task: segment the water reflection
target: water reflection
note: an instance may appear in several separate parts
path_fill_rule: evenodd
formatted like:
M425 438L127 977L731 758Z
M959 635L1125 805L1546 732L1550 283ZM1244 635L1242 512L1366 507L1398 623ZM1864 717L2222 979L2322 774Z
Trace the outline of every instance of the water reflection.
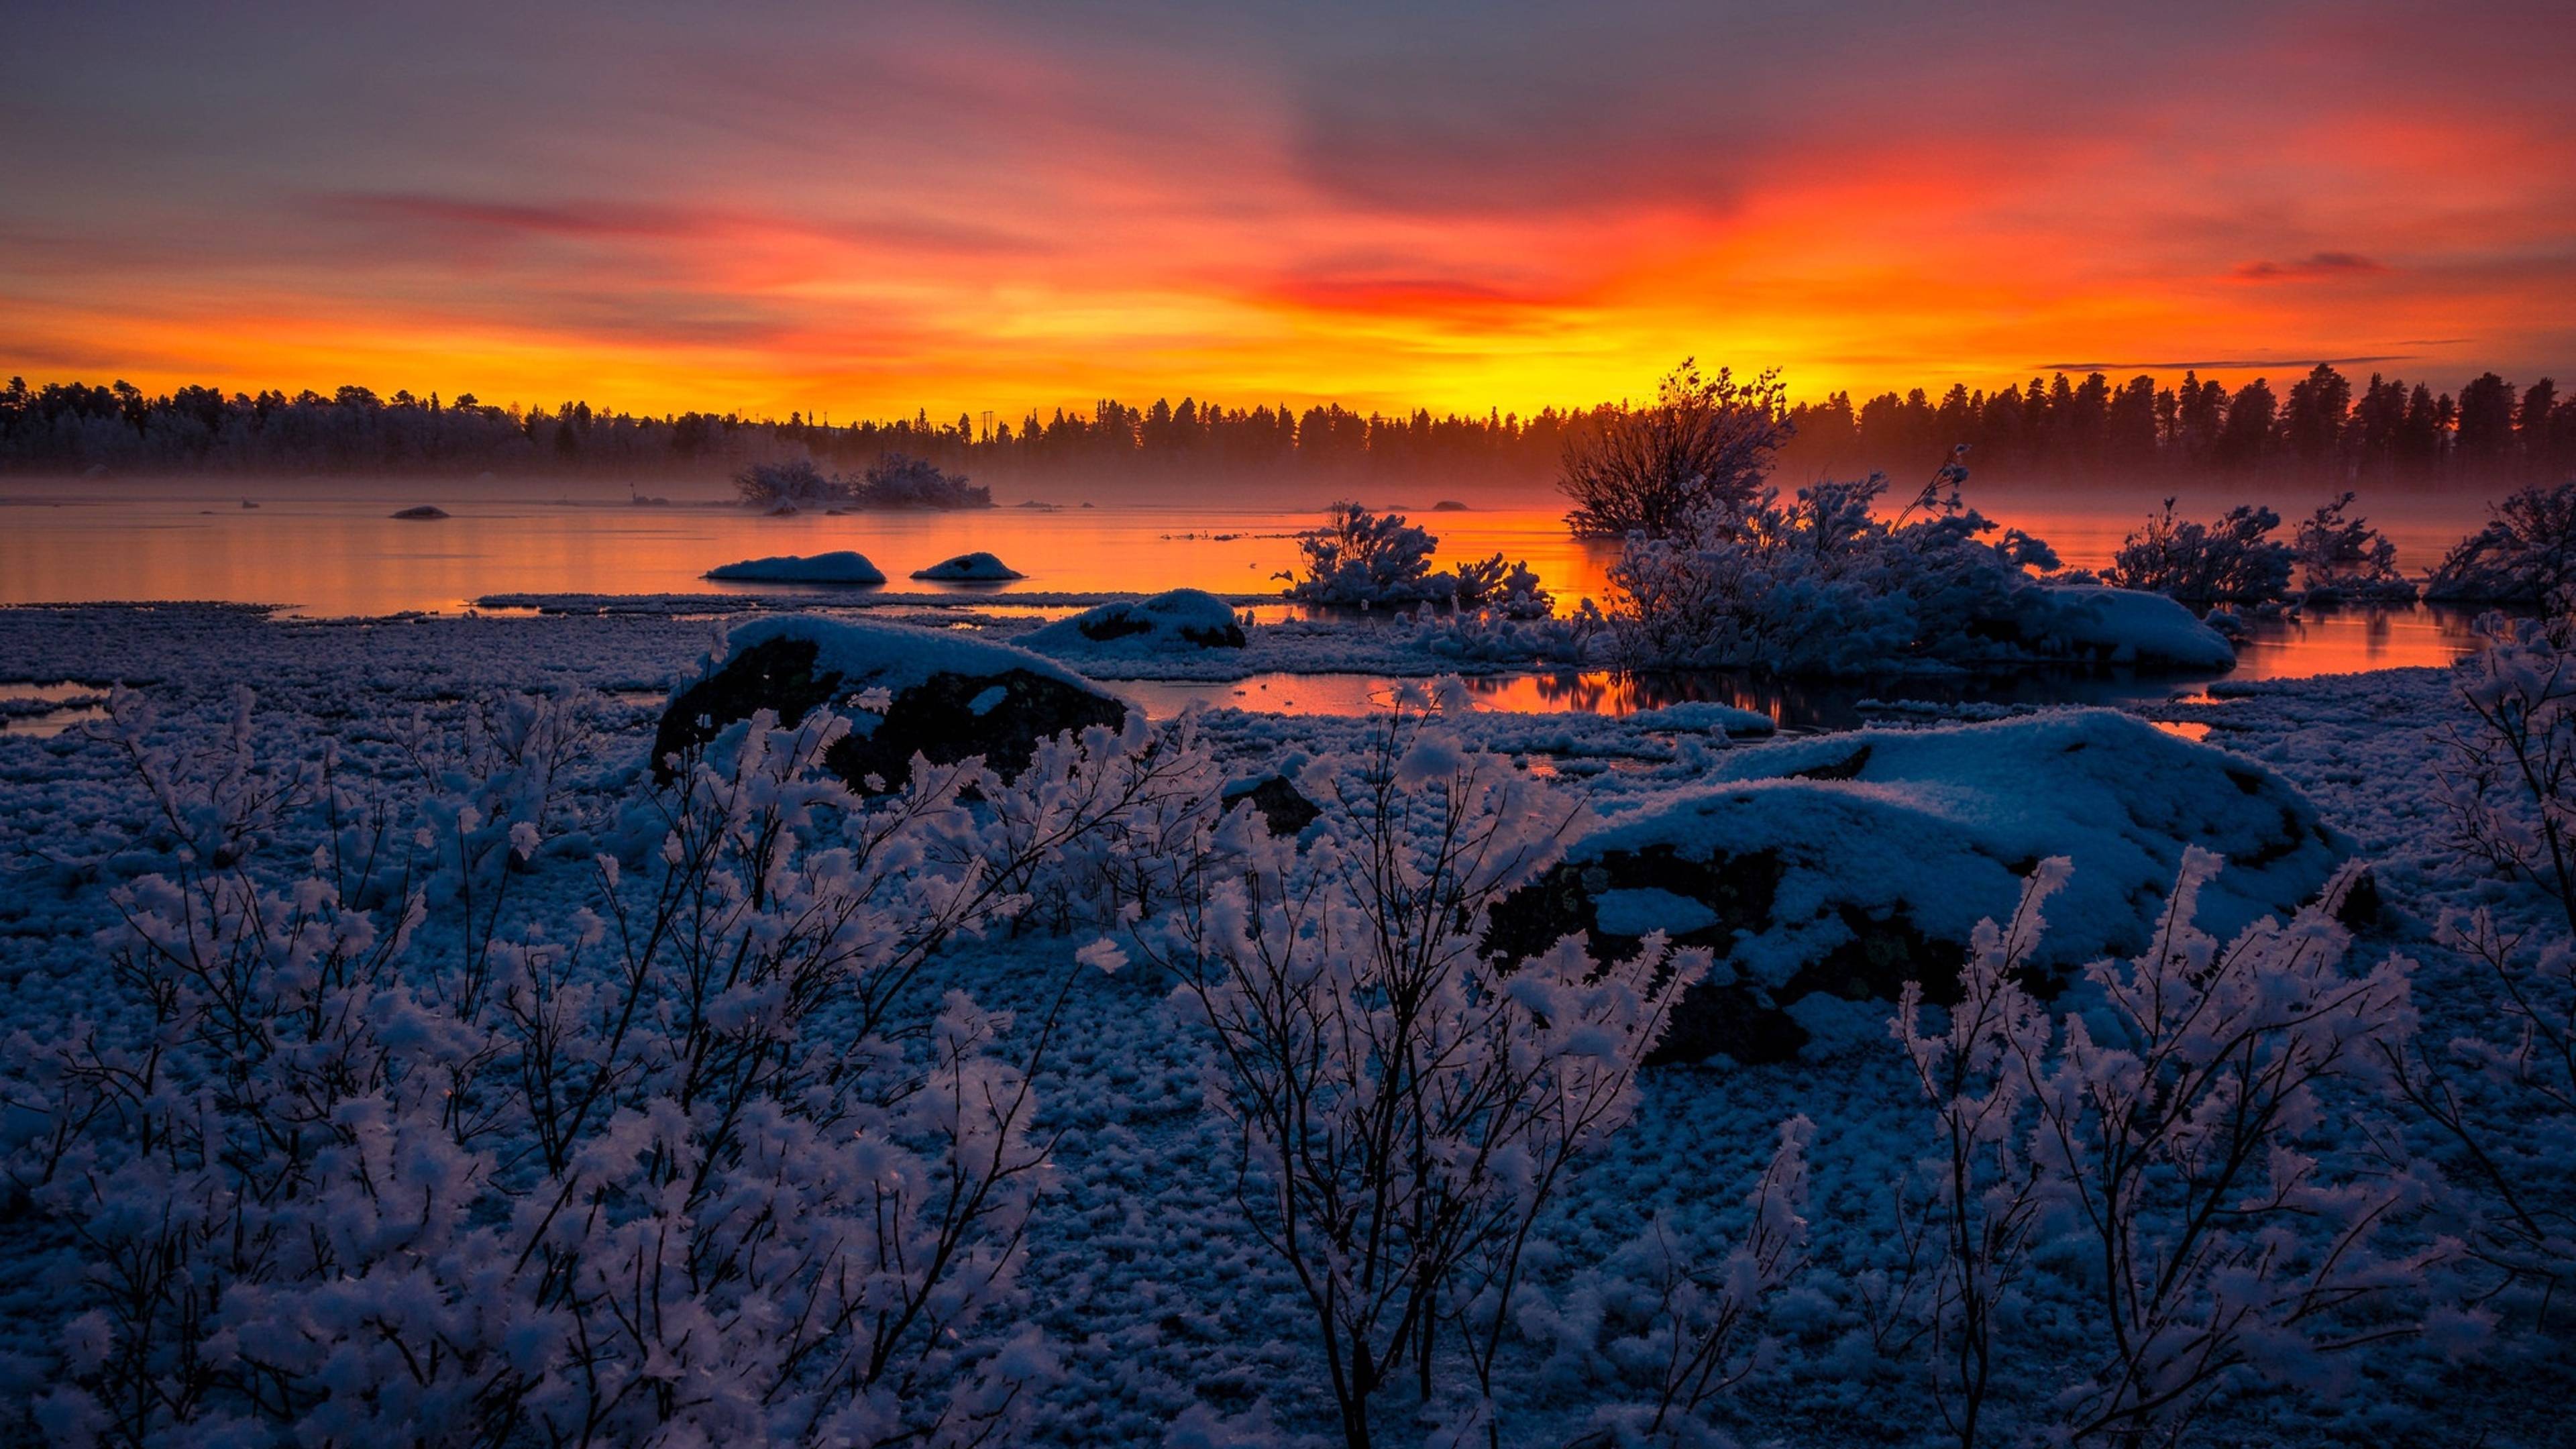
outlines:
M2410 666L2445 666L2478 646L2468 610L2418 605L2345 609L2313 617L2259 622L2241 648L2238 668L2226 674L2156 672L2131 669L2057 667L1976 676L1894 676L1848 680L1790 680L1743 671L1628 674L1605 670L1566 670L1466 680L1479 708L1522 713L1585 713L1621 716L1680 703L1711 702L1766 714L1786 731L1858 728L1887 704L2034 706L2080 704L2116 707L2147 702L2220 703L2206 688L2217 679L2282 679ZM1293 675L1279 672L1228 683L1129 682L1116 686L1161 717L1193 704L1294 714L1363 714L1385 706L1400 682L1385 676L1358 674ZM2196 739L2189 726L2173 730Z

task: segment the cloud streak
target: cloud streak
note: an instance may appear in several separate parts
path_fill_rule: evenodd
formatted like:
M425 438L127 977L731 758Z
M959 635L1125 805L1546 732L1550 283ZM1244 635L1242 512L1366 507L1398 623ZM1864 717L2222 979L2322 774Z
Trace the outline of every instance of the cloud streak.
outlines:
M0 366L236 386L365 384L671 407L938 413L1157 394L1520 408L1639 393L1680 354L1783 368L1798 391L2014 380L2036 355L2199 359L2128 367L2244 372L2308 357L2532 374L2576 362L2576 235L2576 142L2560 122L2558 84L2576 48L2541 8L2508 4L2431 20L2397 6L2173 5L2131 20L2015 1L1933 14L1881 0L1773 12L1622 0L1580 17L1533 4L1320 16L1306 6L827 9L781 1L700 14L657 5L209 16L171 3L45 10L0 61L14 144L0 155Z

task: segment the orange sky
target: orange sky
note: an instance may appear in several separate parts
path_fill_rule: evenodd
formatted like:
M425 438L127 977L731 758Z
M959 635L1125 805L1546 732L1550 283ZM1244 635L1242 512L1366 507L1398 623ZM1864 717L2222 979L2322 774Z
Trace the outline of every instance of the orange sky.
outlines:
M1243 8L780 6L265 8L257 21L172 5L64 5L20 21L0 81L0 374L234 387L366 385L509 401L939 415L1169 396L1521 409L1642 392L1679 355L1785 371L1795 392L2014 381L2058 365L2278 375L2321 357L2454 387L2476 370L2576 372L2576 140L2565 100L2576 32L2552 6L2168 5L2153 7L1823 5L1799 10L1682 5Z

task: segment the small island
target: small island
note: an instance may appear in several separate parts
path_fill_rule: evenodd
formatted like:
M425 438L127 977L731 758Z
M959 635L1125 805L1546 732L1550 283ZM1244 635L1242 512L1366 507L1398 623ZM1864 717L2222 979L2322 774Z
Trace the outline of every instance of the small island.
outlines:
M888 452L855 477L823 474L810 458L750 464L733 477L742 505L769 514L834 507L892 511L956 511L994 508L990 488L970 485L965 475L946 473L931 461Z

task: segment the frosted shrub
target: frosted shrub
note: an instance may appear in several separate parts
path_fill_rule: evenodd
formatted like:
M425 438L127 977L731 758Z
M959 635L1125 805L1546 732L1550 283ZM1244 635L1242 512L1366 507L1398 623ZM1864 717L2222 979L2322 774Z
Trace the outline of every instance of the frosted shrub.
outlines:
M1929 1037L1914 1025L1920 995L1912 990L1895 1026L1935 1107L1941 1285L1929 1296L1937 1379L1950 1428L1969 1444L1999 1350L2000 1306L2046 1233L2092 1294L2083 1328L2099 1347L2095 1368L2056 1395L2059 1434L2076 1442L2176 1443L2215 1394L2256 1377L2310 1389L2327 1383L2336 1352L2426 1331L2425 1274L2459 1249L2446 1239L2410 1249L2387 1244L2428 1192L2391 1134L2381 1138L2373 1173L2333 1172L2311 1154L2320 1143L2373 1138L2341 1095L2385 1085L2385 1064L2414 1033L2408 963L2395 957L2360 975L2343 968L2352 938L2333 918L2354 878L2349 870L2290 922L2263 919L2225 946L2193 927L2197 893L2221 866L2212 853L2188 851L2152 951L2130 962L2098 962L2084 974L2098 1005L2049 1025L2007 979L2058 871L2043 869L2011 931L1981 931L1947 1032Z
M1573 1442L1577 1447L1719 1445L1730 1442L1707 1419L1707 1410L1751 1375L1770 1346L1758 1329L1768 1303L1801 1269L1808 1235L1806 1154L1815 1129L1809 1119L1798 1115L1781 1124L1777 1143L1744 1203L1748 1218L1742 1237L1711 1261L1697 1258L1659 1222L1623 1251L1595 1308L1612 1335L1604 1354L1623 1375L1647 1387L1646 1399L1611 1404L1595 1412L1591 1431ZM1534 1326L1567 1327L1558 1316L1534 1309L1523 1317Z
M2 1083L21 1128L6 1170L84 1264L60 1379L33 1411L64 1442L186 1443L293 1436L340 1442L994 1442L1014 1435L1053 1363L1015 1310L1027 1222L1052 1173L1031 1085L1055 1016L1024 1026L921 979L944 945L1015 917L1054 862L1100 833L1144 831L1205 762L1175 743L1105 731L1057 745L1009 788L978 764L927 766L885 799L863 803L820 765L847 722L822 711L793 731L764 714L682 761L644 870L599 855L584 908L495 930L451 874L485 892L546 855L555 726L542 706L497 710L503 728L435 757L424 735L410 753L438 776L504 766L388 808L393 829L352 829L310 772L265 767L253 755L246 700L224 747L191 765L148 744L149 719L120 696L114 728L179 846L171 870L118 889L106 948L126 1018L9 1039ZM403 859L386 912L359 909L336 882L366 875L348 846L377 840ZM308 876L288 835L321 825Z
M2322 594L2376 602L2413 603L2417 587L2396 569L2394 544L2362 518L2346 516L2357 495L2348 491L2315 510L2295 531L2293 550L2302 585L2310 592L2312 603Z
M1836 675L2029 656L2010 642L2026 594L2037 587L2024 568L2056 566L2047 546L2014 530L1989 543L1994 524L1954 503L1909 521L1881 522L1871 512L1888 484L1882 475L1861 482L1816 484L1785 504L1768 491L1742 509L1705 509L1671 539L1634 535L1611 573L1610 617L1623 661L1633 668L1749 667L1793 674Z
M848 489L839 481L825 476L808 457L789 460L748 464L733 476L739 499L744 506L763 509L811 507L848 501Z
M2508 1285L2521 1280L2538 1286L2537 1316L2547 1319L2560 1284L2576 1271L2576 1195L2565 1160L2566 1144L2576 1139L2576 949L2564 936L2541 940L2505 932L2487 910L2443 920L2438 939L2482 968L2488 988L2479 1016L2500 1026L2493 1036L2462 1033L2439 1050L2392 1053L2388 1060L2409 1100L2455 1149L2455 1173L2484 1196L2487 1208L2472 1227L2472 1251Z
M2488 646L2460 664L2458 686L2470 719L2450 728L2450 760L2439 779L2440 792L2450 815L2453 846L2511 879L2529 879L2551 894L2571 932L2576 930L2576 826L2569 809L2576 801L2576 649L2571 649L2570 622L2509 621L2491 613L2478 620Z
M1469 608L1490 608L1513 618L1546 618L1554 601L1525 563L1506 567L1501 553L1445 572L1431 569L1438 538L1398 514L1377 514L1353 502L1334 503L1323 527L1300 536L1299 549L1305 561L1305 574L1293 580L1287 597L1310 603L1357 607L1402 606L1437 600Z
M1975 1444L1994 1377L1998 1311L2026 1271L2041 1206L2041 1161L2028 1150L2036 1113L2033 1066L2044 1058L2051 1030L2047 1013L2017 981L2043 930L2042 906L2067 878L2071 863L2063 856L2040 862L2007 929L1981 921L1960 974L1960 1000L1947 1011L1945 1030L1922 1031L1923 992L1919 982L1905 983L1891 1028L1907 1053L1917 1084L1935 1109L1935 1152L1919 1171L1933 1187L1925 1224L1906 1222L1905 1233L1934 1243L1931 1276L1920 1307L1929 1338L1932 1394L1945 1426L1963 1447Z
M1571 428L1564 445L1558 488L1576 504L1566 520L1577 537L1619 538L1636 532L1656 540L1687 531L1695 514L1740 510L1753 504L1776 451L1792 432L1783 404L1785 390L1774 371L1739 384L1725 367L1705 378L1688 358L1660 382L1655 403L1613 410Z
M1588 599L1565 618L1525 618L1485 609L1442 612L1427 604L1397 619L1397 627L1413 632L1423 652L1458 661L1579 665L1595 661L1596 651L1611 638L1608 621Z
M2576 584L2576 480L2549 486L2533 486L2518 491L2493 506L2493 518L2486 527L2455 545L2431 572L2423 593L2428 600L2465 603L2564 608L2576 602L2569 592Z
M1494 1433L1491 1373L1546 1205L1577 1157L1624 1124L1635 1109L1637 1065L1660 1033L1672 1000L1708 967L1706 953L1673 951L1656 935L1632 961L1603 966L1574 937L1524 963L1487 960L1481 947L1493 902L1553 864L1584 813L1495 758L1469 754L1413 702L1381 721L1363 757L1325 762L1309 772L1308 790L1331 802L1304 850L1269 836L1249 809L1235 810L1211 844L1211 862L1179 907L1137 934L1140 946L1180 977L1174 1000L1208 1036L1214 1105L1242 1134L1237 1197L1256 1235L1294 1271L1312 1312L1347 1442L1371 1443L1371 1400L1408 1371L1429 1401L1437 1334L1452 1330L1479 1382L1454 1431Z
M2189 603L2264 603L2280 600L2287 591L2296 557L2292 547L2270 538L2283 521L2269 508L2240 504L2210 524L2180 519L2169 496L2160 514L2151 516L2142 529L2127 536L2103 578L2117 587L2162 593Z
M2576 836L2571 836L2569 809L2576 792L2576 659L2571 659L2565 620L2508 622L2492 613L2479 621L2489 646L2459 667L2459 686L2468 719L2450 729L2450 759L2440 778L2454 849L2483 870L2536 887L2550 903L2553 927L2509 932L2488 909L2443 920L2440 940L2478 966L2487 988L2477 1018L2496 1023L2492 1036L2467 1034L2395 1061L2410 1099L2456 1150L2457 1173L2482 1192L2493 1211L2479 1223L2479 1254L2510 1277L2539 1282L2544 1314L2557 1282L2576 1268L2576 1197L2552 1148L2576 1132Z

